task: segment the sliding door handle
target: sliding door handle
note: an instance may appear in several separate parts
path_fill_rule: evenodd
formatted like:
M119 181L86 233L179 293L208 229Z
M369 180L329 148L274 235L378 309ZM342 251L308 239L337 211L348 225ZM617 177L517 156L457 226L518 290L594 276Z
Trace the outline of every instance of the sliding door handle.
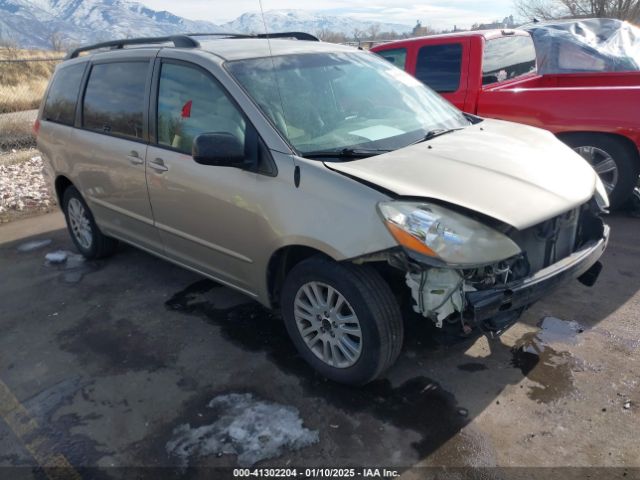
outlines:
M159 173L166 172L169 168L165 165L164 160L160 158L157 158L148 162L148 165Z
M132 165L142 165L145 161L139 156L138 152L134 151L131 151L127 157L127 158Z

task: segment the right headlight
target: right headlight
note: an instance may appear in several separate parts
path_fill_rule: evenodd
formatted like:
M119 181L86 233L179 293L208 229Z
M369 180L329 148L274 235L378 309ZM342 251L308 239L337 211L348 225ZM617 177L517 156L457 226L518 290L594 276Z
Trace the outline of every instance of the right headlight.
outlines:
M522 252L517 244L505 235L470 218L435 204L412 202L392 202L378 203L378 208L390 232L403 247L453 267L465 268L498 262L512 257Z

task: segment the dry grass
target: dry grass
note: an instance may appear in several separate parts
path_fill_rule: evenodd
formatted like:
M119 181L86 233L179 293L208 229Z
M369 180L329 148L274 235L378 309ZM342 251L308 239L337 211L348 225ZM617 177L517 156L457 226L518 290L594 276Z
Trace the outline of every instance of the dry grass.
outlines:
M50 77L58 61L31 61L18 63L0 63L0 114L33 109L38 108ZM27 50L21 50L13 48L0 48L0 60L59 58L64 54L58 52Z
M34 109L38 108L48 83L48 79L35 79L31 80L26 80L17 85L10 85L0 84L0 114L13 112L17 112Z
M0 166L15 165L23 163L32 158L41 154L39 152L36 148L27 148L29 149L17 150L5 153L0 153Z
M5 150L17 149L34 145L35 141L32 130L37 114L37 110L24 111L5 114L0 114L0 154Z

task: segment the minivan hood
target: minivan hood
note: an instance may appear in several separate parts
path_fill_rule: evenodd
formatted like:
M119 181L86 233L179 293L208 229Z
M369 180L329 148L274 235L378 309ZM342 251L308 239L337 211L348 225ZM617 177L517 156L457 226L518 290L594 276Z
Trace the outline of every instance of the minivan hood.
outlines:
M409 147L373 157L346 162L325 162L328 168L379 186L400 196L439 200L487 215L519 229L524 229L563 213L585 203L594 195L597 175L585 160L545 130L503 121L487 119L480 123Z

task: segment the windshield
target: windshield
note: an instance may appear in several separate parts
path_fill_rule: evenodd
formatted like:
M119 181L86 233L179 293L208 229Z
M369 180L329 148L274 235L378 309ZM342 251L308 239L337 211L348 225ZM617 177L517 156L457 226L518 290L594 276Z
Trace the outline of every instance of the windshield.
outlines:
M235 61L227 64L229 70L279 130L302 155L326 151L338 151L346 149L364 149L374 151L386 151L398 149L420 140L431 131L456 129L471 124L461 112L419 81L380 58L368 53L354 52L350 53L320 53L293 55Z

